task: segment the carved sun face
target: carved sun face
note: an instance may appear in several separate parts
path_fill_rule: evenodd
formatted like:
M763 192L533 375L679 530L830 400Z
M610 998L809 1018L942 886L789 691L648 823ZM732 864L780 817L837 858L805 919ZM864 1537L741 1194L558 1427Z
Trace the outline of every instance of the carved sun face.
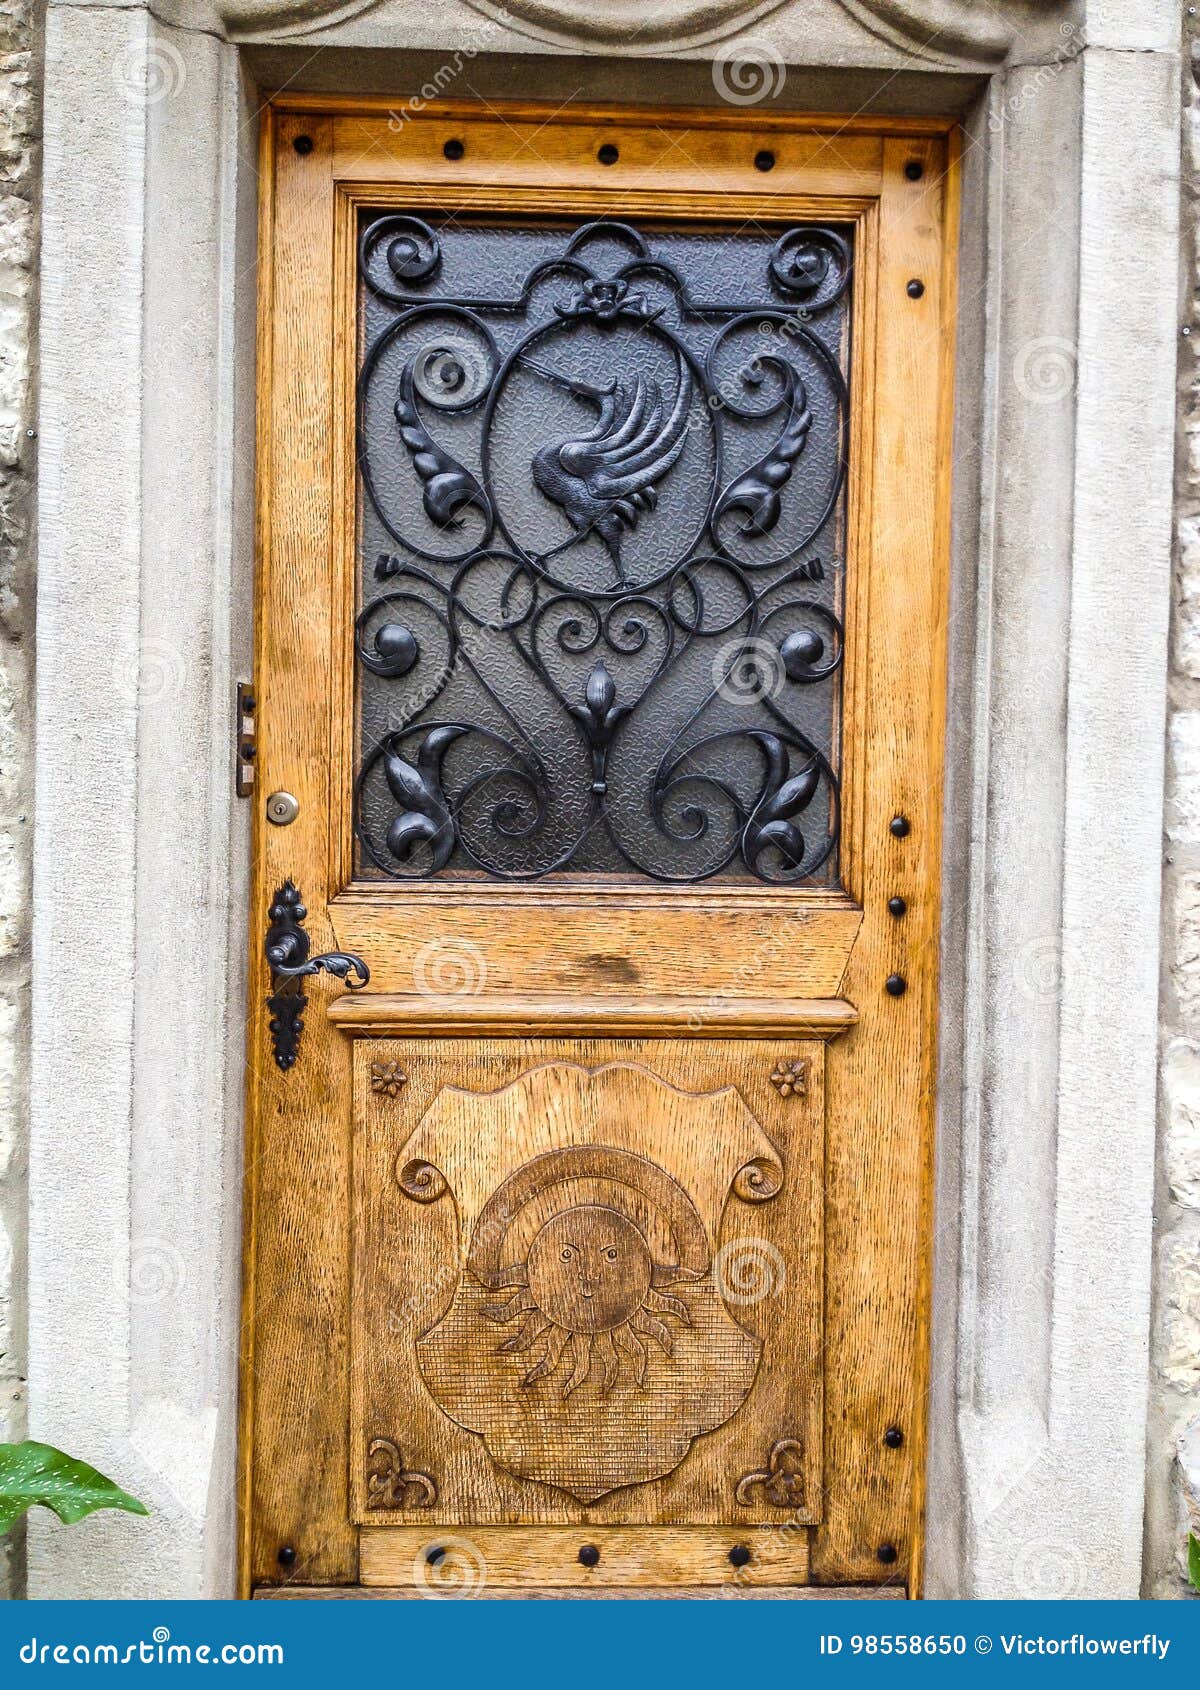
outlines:
M499 1347L504 1352L529 1352L531 1364L523 1382L529 1386L562 1366L570 1368L561 1395L565 1398L586 1381L597 1364L602 1371L601 1391L608 1393L619 1379L622 1354L629 1360L638 1385L644 1385L648 1357L643 1338L650 1338L668 1356L673 1351L673 1333L657 1314L669 1314L690 1326L687 1304L654 1288L656 1279L670 1281L680 1276L678 1269L656 1269L647 1242L634 1222L616 1209L594 1204L572 1206L547 1220L531 1243L526 1262L509 1281L521 1287L506 1304L484 1306L481 1312L489 1319L505 1323L524 1317L520 1330Z
M573 1208L551 1218L541 1229L530 1248L527 1265L528 1291L532 1304L557 1326L572 1333L593 1334L625 1325L640 1309L651 1286L652 1268L649 1250L640 1232L628 1218L614 1210L592 1205Z

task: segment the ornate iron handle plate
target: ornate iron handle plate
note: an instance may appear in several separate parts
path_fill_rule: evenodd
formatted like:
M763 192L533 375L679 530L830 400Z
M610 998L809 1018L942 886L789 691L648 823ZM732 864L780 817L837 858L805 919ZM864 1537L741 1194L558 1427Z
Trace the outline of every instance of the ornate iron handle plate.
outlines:
M300 983L303 978L325 972L345 982L350 990L363 989L371 978L366 963L353 953L334 952L310 956L310 939L303 925L307 914L299 889L290 879L276 890L269 912L269 923L265 940L265 953L272 977L272 991L266 1001L272 1013L270 1029L276 1064L286 1073L297 1061L307 999Z

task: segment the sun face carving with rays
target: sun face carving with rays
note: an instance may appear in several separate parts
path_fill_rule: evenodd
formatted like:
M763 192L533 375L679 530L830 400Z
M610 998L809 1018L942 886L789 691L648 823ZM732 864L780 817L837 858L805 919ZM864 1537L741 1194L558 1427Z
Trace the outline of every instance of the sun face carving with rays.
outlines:
M585 1202L550 1216L531 1242L525 1262L505 1275L507 1283L520 1287L508 1301L483 1306L482 1315L503 1325L521 1319L519 1330L499 1346L502 1352L527 1355L531 1364L522 1381L528 1386L561 1370L566 1372L561 1394L564 1401L587 1380L595 1367L601 1371L601 1392L607 1395L620 1379L623 1357L639 1387L644 1387L649 1356L646 1340L670 1357L675 1333L660 1316L670 1316L690 1327L691 1317L686 1303L661 1288L698 1275L688 1268L654 1263L645 1235L630 1217L609 1206Z

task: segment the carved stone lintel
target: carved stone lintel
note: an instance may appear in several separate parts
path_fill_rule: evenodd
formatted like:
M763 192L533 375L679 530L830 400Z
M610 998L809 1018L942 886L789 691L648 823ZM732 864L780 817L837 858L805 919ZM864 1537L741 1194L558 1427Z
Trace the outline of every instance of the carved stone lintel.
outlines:
M642 0L610 0L603 6L590 6L578 0L467 0L472 9L511 28L523 25L544 39L577 43L590 41L619 50L624 46L643 51L651 44L696 45L728 38L780 9L785 0L660 0L648 15ZM979 5L976 0L836 0L848 14L870 32L932 60L949 55L992 61L1003 60L1015 39L1018 23L1005 17L1003 5Z
M805 1498L803 1443L797 1439L782 1439L771 1447L767 1469L745 1474L735 1488L735 1501L740 1506L753 1507L753 1492L761 1486L764 1500L772 1507L796 1509L804 1506Z
M246 31L271 29L298 33L343 23L375 8L380 0L218 0L219 16L230 31Z
M465 0L471 10L499 26L541 39L571 44L592 41L616 48L635 43L641 47L658 43L684 44L720 38L778 9L785 0L660 0L649 14L642 0L608 0L600 8L577 0ZM298 35L344 23L380 7L382 0L217 0L221 18L231 32L287 31Z
M869 31L927 60L938 61L949 55L993 63L1000 63L1011 49L1017 34L1017 23L1005 17L1003 7L976 4L976 0L838 0L844 9Z
M399 1447L389 1439L373 1438L368 1446L367 1496L366 1507L370 1510L403 1510L409 1508L428 1508L437 1504L438 1488L434 1479L424 1472L405 1470Z
M600 7L582 0L464 0L471 11L503 29L555 44L643 54L666 46L683 49L734 37L780 9L786 0L660 0L649 10L641 0L608 0ZM835 0L838 5L868 33L928 63L956 59L979 65L1000 64L1010 52L1022 25L1021 9L1003 2L981 5L977 0ZM217 0L218 14L231 35L303 35L344 24L380 8L384 0ZM747 41L748 55L756 43Z

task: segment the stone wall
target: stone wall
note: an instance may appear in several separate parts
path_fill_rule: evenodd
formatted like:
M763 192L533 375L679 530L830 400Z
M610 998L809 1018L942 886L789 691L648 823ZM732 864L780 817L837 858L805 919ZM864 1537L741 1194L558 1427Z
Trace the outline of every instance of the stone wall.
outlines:
M1184 77L1183 174L1183 244L1177 488L1177 543L1167 730L1168 758L1164 891L1160 1151L1156 1223L1156 1302L1151 1344L1151 1394L1148 1432L1145 1596L1158 1598L1187 1595L1185 1550L1187 1525L1200 1534L1200 989L1200 314L1196 306L1200 269L1200 47L1196 21L1190 18L1192 74Z
M25 1314L24 1283L27 1140L26 1084L28 1031L29 923L34 565L33 497L36 271L41 69L40 12L37 0L0 0L0 1442L25 1436ZM20 1593L23 1579L23 1534L0 1540L0 1598Z

